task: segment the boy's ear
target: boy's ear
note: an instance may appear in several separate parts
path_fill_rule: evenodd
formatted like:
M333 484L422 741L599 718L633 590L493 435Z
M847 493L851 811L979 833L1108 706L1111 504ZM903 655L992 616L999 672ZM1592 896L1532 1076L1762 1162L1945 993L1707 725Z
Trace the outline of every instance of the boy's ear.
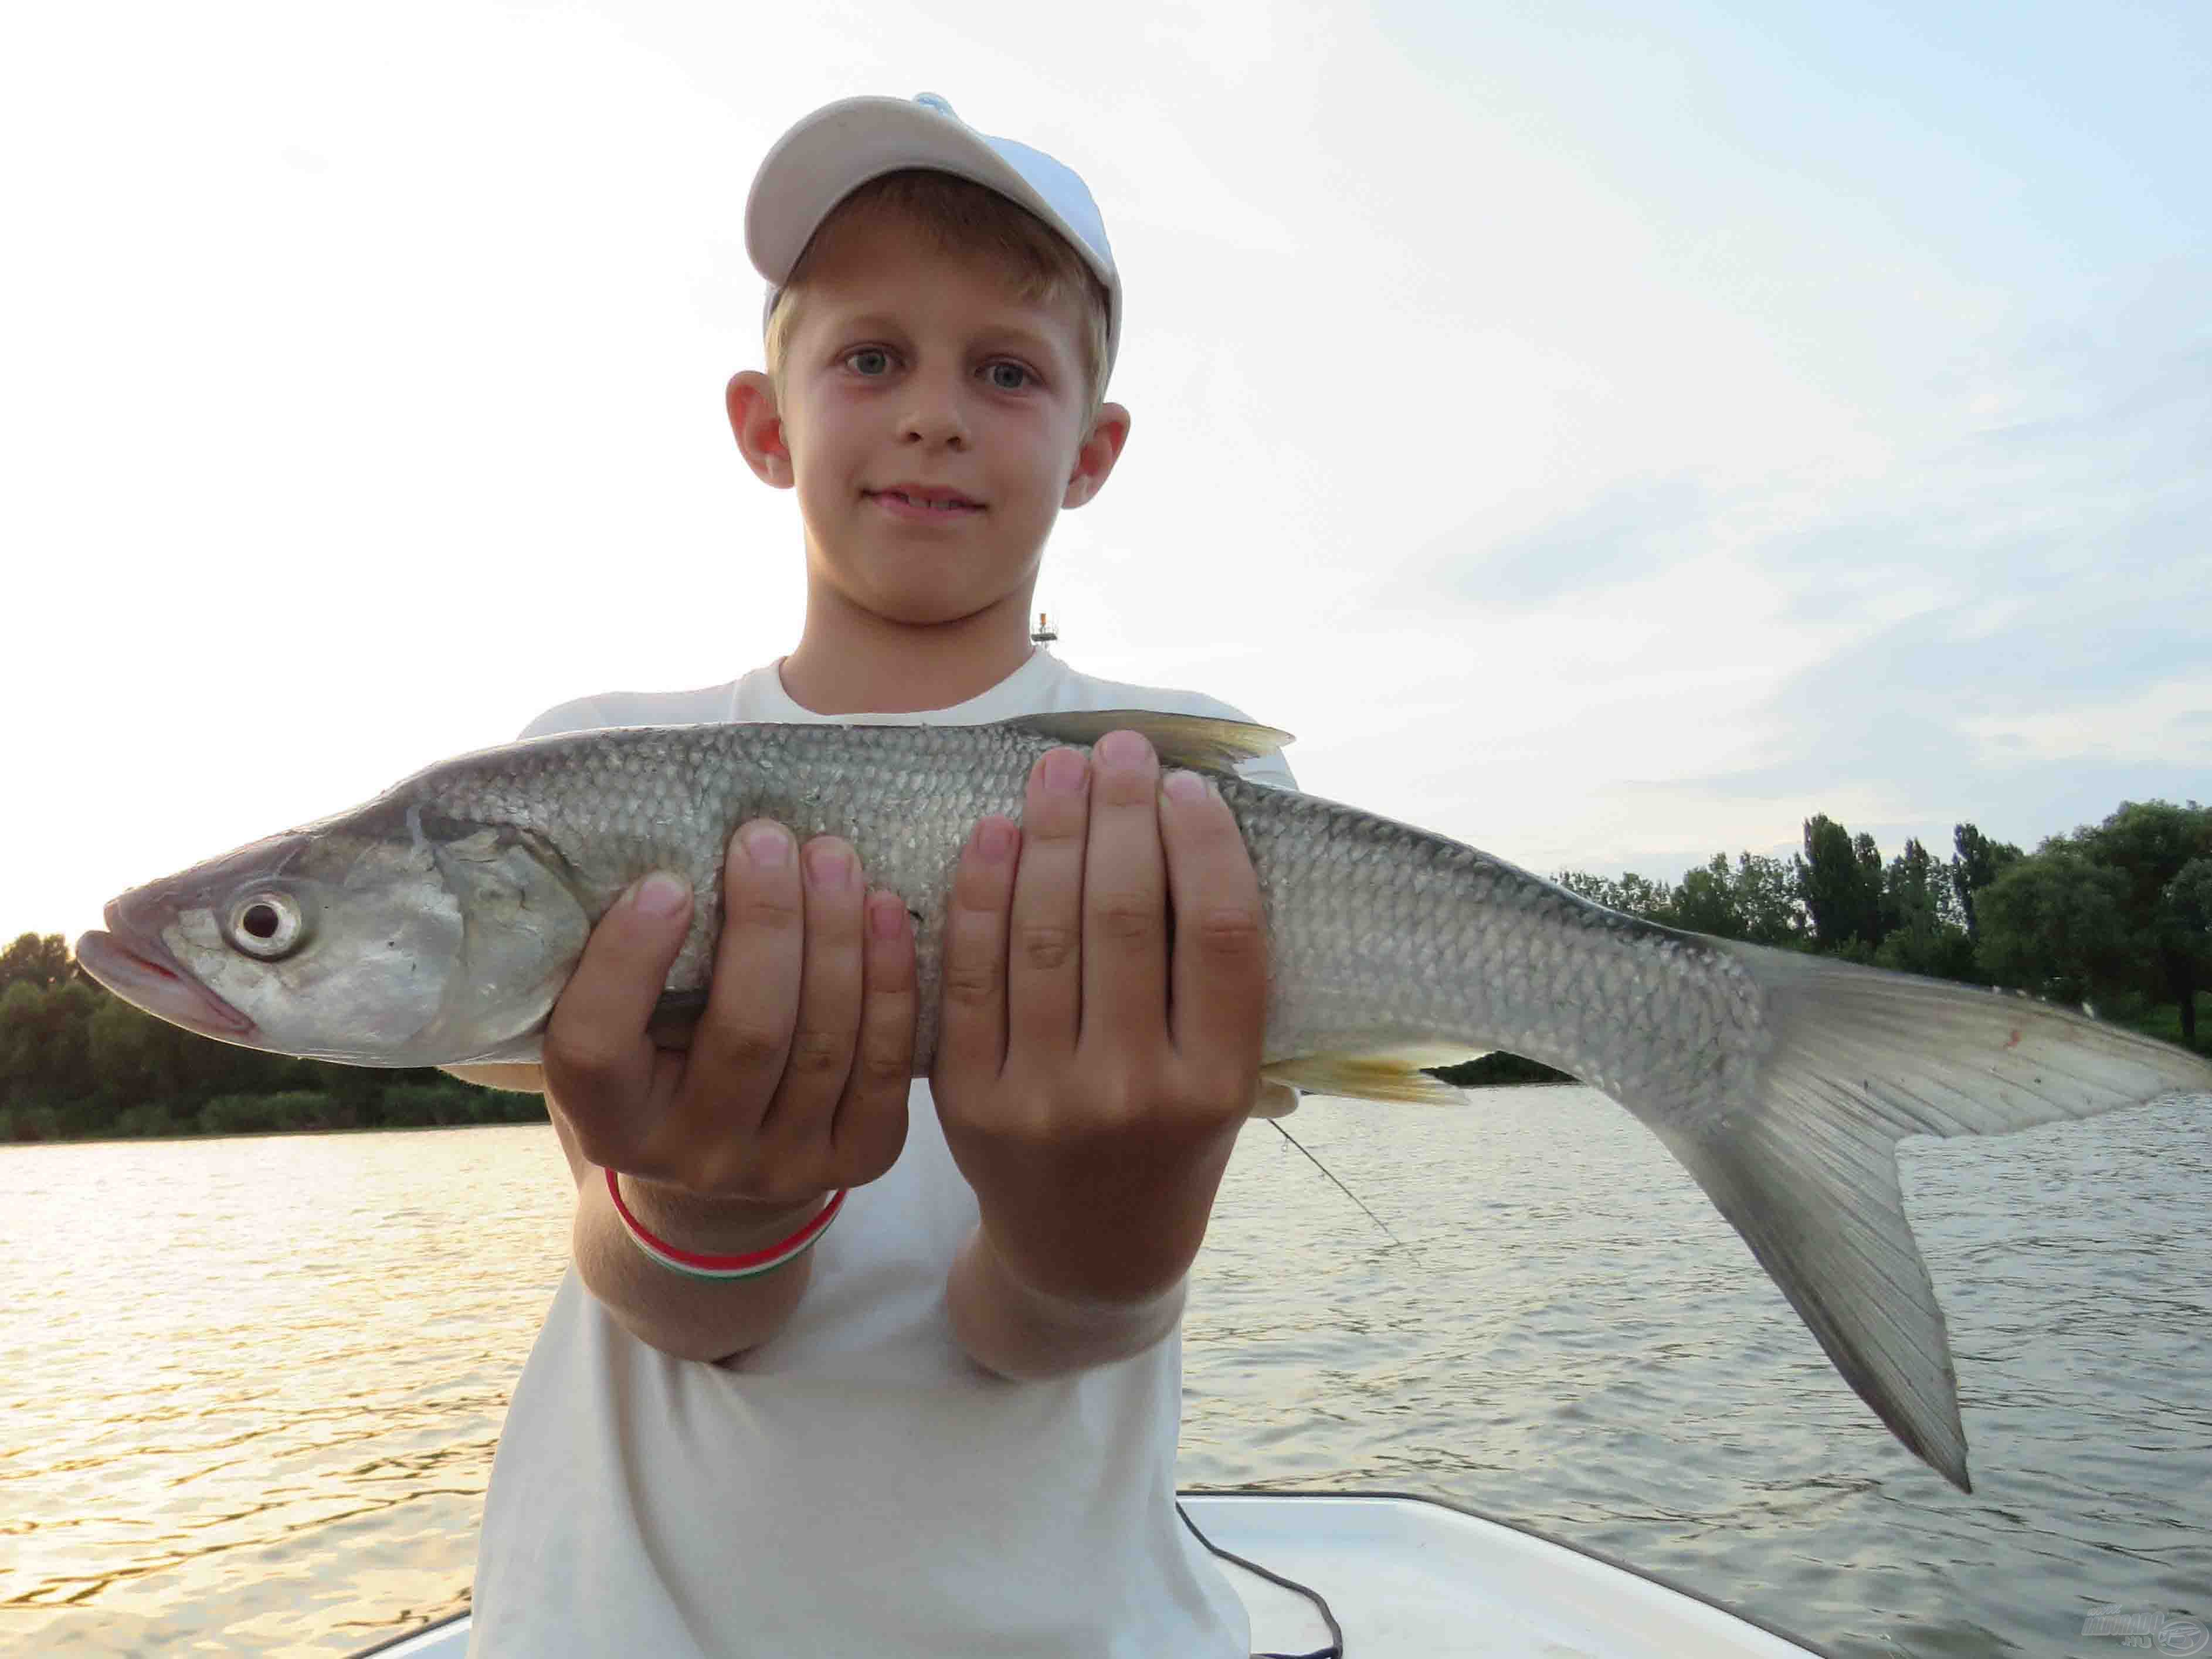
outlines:
M1082 506L1096 495L1110 474L1127 441L1132 422L1128 410L1120 404L1109 403L1103 404L1077 454L1076 461L1063 498L1063 509Z
M725 392L727 414L737 444L751 470L764 482L779 488L793 488L795 476L772 380L763 371L747 370L732 376Z

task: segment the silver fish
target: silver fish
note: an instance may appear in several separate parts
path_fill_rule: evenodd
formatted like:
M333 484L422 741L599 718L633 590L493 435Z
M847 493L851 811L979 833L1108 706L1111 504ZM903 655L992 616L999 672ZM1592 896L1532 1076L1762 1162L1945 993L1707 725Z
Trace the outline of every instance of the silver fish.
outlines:
M1971 1489L1944 1322L1902 1206L1893 1146L1903 1135L1996 1133L2137 1104L2170 1091L2212 1091L2212 1064L2175 1048L2033 1000L1671 930L1605 910L1472 848L1317 798L1245 782L1230 769L1287 740L1279 732L1202 719L1129 711L1037 716L988 726L708 726L624 728L535 739L436 765L367 804L124 894L76 947L80 962L112 991L163 1018L227 1042L357 1065L398 1066L536 1059L544 1024L595 921L634 879L656 868L681 872L702 896L662 1003L669 1020L697 1017L713 956L721 854L734 826L757 815L853 842L872 881L901 893L916 915L924 1019L914 1061L919 1076L931 1060L943 921L958 848L980 817L1019 811L1030 767L1048 748L1130 727L1146 733L1165 761L1213 774L1243 831L1267 902L1272 951L1266 1074L1320 1092L1388 1100L1459 1100L1421 1069L1501 1048L1563 1069L1619 1101L1662 1139L1741 1233L1843 1375L1902 1443L1962 1489Z

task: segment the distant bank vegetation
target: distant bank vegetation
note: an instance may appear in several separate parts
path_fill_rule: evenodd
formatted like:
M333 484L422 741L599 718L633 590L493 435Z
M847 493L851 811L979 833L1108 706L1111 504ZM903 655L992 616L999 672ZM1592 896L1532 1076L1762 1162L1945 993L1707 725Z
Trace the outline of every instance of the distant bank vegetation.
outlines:
M1820 814L1805 821L1803 851L1789 858L1718 854L1669 884L1631 873L1616 879L1566 870L1554 878L1596 902L1665 925L1943 978L2026 990L2212 1053L2197 1023L2198 990L2212 988L2212 808L2156 802L2124 804L2100 823L2046 840L2033 854L1986 838L1973 823L1956 825L1951 856L1939 860L1915 839L1887 861L1874 841ZM0 1142L544 1121L539 1099L479 1090L433 1071L385 1072L279 1057L208 1041L155 1019L106 993L78 970L61 936L25 933L0 953ZM1559 1079L1559 1074L1512 1054L1494 1054L1442 1074L1468 1085Z

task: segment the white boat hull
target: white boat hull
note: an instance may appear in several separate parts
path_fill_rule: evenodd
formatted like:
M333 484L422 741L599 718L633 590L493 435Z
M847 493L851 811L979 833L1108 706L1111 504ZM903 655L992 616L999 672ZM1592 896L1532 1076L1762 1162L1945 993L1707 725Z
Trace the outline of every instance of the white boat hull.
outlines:
M1326 1600L1344 1634L1346 1659L1800 1659L1820 1650L1766 1629L1692 1594L1584 1551L1431 1500L1396 1494L1185 1493L1183 1509L1213 1547L1313 1589ZM1322 1617L1308 1600L1225 1560L1222 1565L1251 1612L1256 1650L1302 1656L1326 1650L1331 1638ZM464 1659L469 1638L465 1615L368 1651L380 1659Z

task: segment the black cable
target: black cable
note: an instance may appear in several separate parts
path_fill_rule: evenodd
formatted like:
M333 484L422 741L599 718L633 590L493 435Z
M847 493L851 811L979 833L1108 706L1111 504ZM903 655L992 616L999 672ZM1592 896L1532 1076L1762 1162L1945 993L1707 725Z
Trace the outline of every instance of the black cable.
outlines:
M1331 1645L1305 1655L1259 1654L1253 1659L1345 1659L1344 1634L1326 1599L1318 1592L1216 1545L1199 1529L1179 1501L1176 1510L1185 1526L1209 1553L1276 1585L1303 1596L1314 1605L1331 1634Z

